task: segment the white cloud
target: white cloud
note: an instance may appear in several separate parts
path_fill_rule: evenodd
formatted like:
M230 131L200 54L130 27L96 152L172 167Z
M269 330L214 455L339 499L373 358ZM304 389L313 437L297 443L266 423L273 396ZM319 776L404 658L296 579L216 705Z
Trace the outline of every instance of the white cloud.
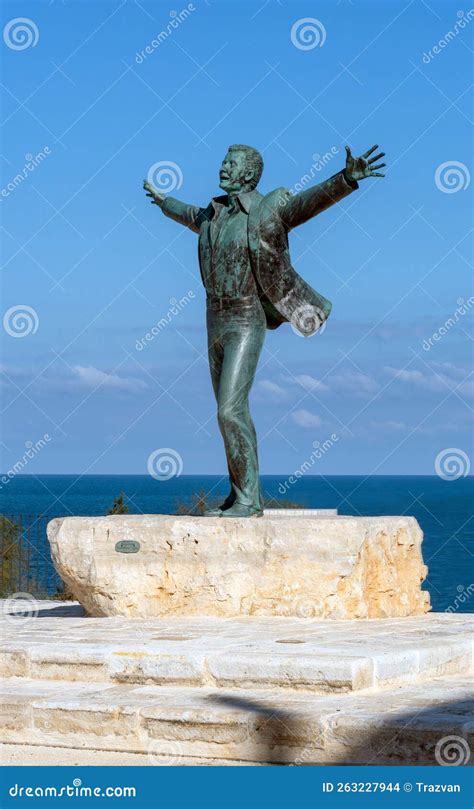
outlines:
M305 390L310 391L318 391L323 392L329 390L329 386L317 379L311 376L306 374L302 374L295 377L295 381L302 386Z
M137 392L147 388L146 383L142 380L130 377L121 377L114 373L108 374L92 366L74 366L73 370L76 376L76 380L81 386L94 389L100 386L101 389L109 389L132 392Z
M319 416L305 409L301 408L293 412L290 417L292 421L296 424L301 427L308 428L317 427L321 426L321 420Z
M371 427L374 429L392 433L395 432L403 433L404 432L409 432L412 428L404 422L401 422L388 420L386 421L375 421L371 422Z
M277 383L267 379L258 382L258 388L262 391L270 394L279 398L283 398L288 395L288 391Z
M329 374L327 378L327 382L323 382L315 377L308 374L302 374L292 377L287 377L287 381L294 384L295 382L310 393L340 393L349 394L353 396L370 396L378 391L380 386L376 379L360 372L360 371L347 370L337 374Z
M412 382L416 384L422 384L424 380L424 375L419 371L415 370L397 369L389 366L385 366L384 371L392 377L406 382Z
M450 390L469 397L474 396L474 381L467 379L469 372L465 369L460 368L449 363L435 366L441 370L435 370L427 369L427 371L399 369L388 366L383 370L396 380L414 385L422 390L448 393Z
M433 363L432 367L439 370L441 373L456 379L465 379L469 374L469 370L463 367L457 366L452 363L445 362L443 363Z
M332 389L337 392L360 395L373 394L379 389L379 383L374 379L361 372L349 370L334 376L330 381Z
M379 390L379 383L373 378L361 372L350 369L337 374L329 374L325 383L312 376L307 374L302 374L292 378L288 377L289 382L295 382L302 386L307 392L324 393L328 392L348 394L359 396L364 396L371 395Z

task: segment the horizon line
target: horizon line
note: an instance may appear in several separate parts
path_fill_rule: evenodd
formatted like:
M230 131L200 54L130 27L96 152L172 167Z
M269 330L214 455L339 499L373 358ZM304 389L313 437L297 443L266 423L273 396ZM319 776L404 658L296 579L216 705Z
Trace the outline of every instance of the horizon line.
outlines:
M10 480L17 478L34 478L55 476L84 478L99 477L138 477L149 478L161 483L185 478L200 477L220 477L224 478L226 473L205 473L183 474L171 477L167 480L161 480L146 473L98 473L92 474L51 472L49 473L39 473L35 474L31 473L16 474ZM438 474L418 473L405 474L395 473L380 474L354 473L331 473L323 475L306 473L305 475L301 475L300 479L313 477L322 479L334 477L363 477L367 478L400 477L420 477L439 478ZM295 472L267 473L261 473L260 477L283 477L295 476ZM474 474L470 474L456 479L464 479L473 478ZM0 473L0 478L8 473Z

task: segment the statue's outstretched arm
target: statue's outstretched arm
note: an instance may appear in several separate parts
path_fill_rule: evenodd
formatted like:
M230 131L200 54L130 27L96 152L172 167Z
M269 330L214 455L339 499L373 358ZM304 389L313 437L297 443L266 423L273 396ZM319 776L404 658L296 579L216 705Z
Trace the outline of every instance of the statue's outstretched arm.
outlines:
M145 180L143 186L149 197L151 197L151 203L159 206L162 210L164 214L172 219L198 233L200 229L201 218L205 209L182 202L172 197L166 196L155 188L152 184Z
M375 145L368 150L360 157L353 158L350 148L346 145L346 166L344 170L334 175L329 179L298 194L290 195L281 207L281 217L288 229L294 228L320 213L353 192L358 186L358 181L370 177L384 177L377 170L384 167L384 163L374 165L384 156L383 152L371 157L370 156L379 147Z

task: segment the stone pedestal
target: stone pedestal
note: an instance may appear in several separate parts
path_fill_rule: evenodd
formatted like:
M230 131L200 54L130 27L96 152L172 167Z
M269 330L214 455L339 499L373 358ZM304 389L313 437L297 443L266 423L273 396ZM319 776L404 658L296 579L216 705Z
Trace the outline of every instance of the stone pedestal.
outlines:
M415 519L410 517L272 516L248 520L159 515L93 517L69 517L53 520L47 528L54 566L74 595L91 616L157 617L170 616L289 616L305 618L383 618L421 615L429 610L429 595L420 589L427 572L421 556L422 533Z

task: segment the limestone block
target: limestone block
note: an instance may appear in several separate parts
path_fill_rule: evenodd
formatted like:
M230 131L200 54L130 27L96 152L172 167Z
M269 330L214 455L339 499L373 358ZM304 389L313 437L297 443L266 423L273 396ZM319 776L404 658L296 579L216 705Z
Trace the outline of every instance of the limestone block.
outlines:
M69 517L52 520L47 529L54 565L76 598L91 616L159 617L164 616L291 616L303 618L339 618L343 619L415 616L429 611L429 595L420 589L427 572L421 556L422 531L413 517L267 516L257 519L227 519L161 515L118 515L105 517Z

